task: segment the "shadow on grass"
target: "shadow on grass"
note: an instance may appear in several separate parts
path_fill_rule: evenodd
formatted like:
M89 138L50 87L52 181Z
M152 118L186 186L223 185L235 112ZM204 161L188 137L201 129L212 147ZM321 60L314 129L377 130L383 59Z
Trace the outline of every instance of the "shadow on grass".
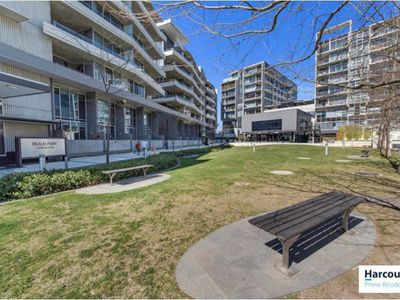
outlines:
M314 253L330 243L339 237L343 234L340 230L342 226L342 217L336 217L327 221L321 225L316 228L309 230L302 234L298 240L294 243L290 250L290 263L293 262L299 263ZM278 252L282 255L282 246L278 239L274 239L264 244L269 247L273 250ZM350 230L365 220L352 216L350 216L348 225Z
M335 191L348 192L366 197L368 202L376 204L399 211L400 211L400 203L398 199L400 198L400 182L386 177L380 177L360 176L362 175L346 172L338 172L327 174L312 171L309 169L302 168L300 169L307 177L307 183L303 181L296 182L290 178L282 178L277 182L273 183L275 186L300 192L314 193L318 194L327 192L328 191ZM381 192L394 195L397 200L384 199L369 195L360 191L371 189L369 188L374 187Z

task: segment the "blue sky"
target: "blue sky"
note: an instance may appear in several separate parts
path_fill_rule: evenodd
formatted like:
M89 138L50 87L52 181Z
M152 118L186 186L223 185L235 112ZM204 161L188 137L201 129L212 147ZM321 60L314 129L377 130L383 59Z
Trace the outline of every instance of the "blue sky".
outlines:
M326 18L328 14L339 6L341 2L310 2L298 2L293 4L292 8L297 10L284 13L274 31L268 34L254 35L229 39L213 35L207 32L198 25L198 21L204 24L225 23L234 23L247 16L247 12L239 11L226 11L196 10L194 15L184 15L181 10L168 10L162 13L163 18L172 17L175 23L184 33L190 41L186 47L193 55L197 63L202 66L206 73L207 77L219 91L222 81L230 71L264 60L273 65L303 57L310 52L314 44L316 30ZM304 62L279 69L298 85L298 99L312 99L314 95L314 84L308 80L314 80L314 56ZM353 28L359 28L365 21L356 9L366 9L363 3L354 3L347 6L330 21L329 27L353 19ZM269 14L246 26L246 29L258 29L267 26L272 19ZM226 2L201 3L211 5L226 4ZM254 5L263 6L265 3L255 1ZM393 10L389 10L388 14L394 14ZM376 20L380 20L381 16L375 16ZM220 112L218 112L218 119L220 122Z

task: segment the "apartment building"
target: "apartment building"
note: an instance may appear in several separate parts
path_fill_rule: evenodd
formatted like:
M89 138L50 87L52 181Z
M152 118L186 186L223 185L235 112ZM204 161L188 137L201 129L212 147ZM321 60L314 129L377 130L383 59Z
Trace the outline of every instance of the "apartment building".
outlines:
M188 41L171 20L163 21L154 12L150 3L137 1L0 1L0 165L14 164L16 153L15 139L19 137L66 137L69 155L83 155L103 152L106 128L110 124L111 151L130 151L133 139L147 140L158 148L171 146L171 142L182 145L197 144L200 138L211 137L215 128L216 92L190 54L183 46Z
M269 65L265 62L260 62L230 73L229 77L223 80L221 87L221 116L223 124L223 133L225 137L236 137L242 133L242 119L244 115L260 113L276 107L283 103L297 99L297 86L281 73Z
M184 48L188 41L187 37L174 25L170 19L166 20L157 19L157 26L166 35L166 41L164 44L164 53L166 58L163 62L163 66L166 76L160 79L160 84L166 92L164 96L157 97L155 101L180 112L193 119L199 121L206 126L191 127L196 132L201 131L204 136L214 139L216 124L216 100L217 94L215 89L212 84L208 81L202 68L198 65L190 52ZM184 136L186 128L183 119L177 123L178 135Z
M395 67L387 52L388 49L399 43L399 33L398 26L393 26L393 22L385 22L377 23L355 30L351 20L325 30L316 54L316 67L315 71L316 81L315 90L316 126L320 128L322 136L334 138L339 128L346 125L359 125L365 127L372 127L376 124L380 114L379 101L385 96L380 94L381 90L377 90L373 93L367 89L351 88L366 82L382 81Z

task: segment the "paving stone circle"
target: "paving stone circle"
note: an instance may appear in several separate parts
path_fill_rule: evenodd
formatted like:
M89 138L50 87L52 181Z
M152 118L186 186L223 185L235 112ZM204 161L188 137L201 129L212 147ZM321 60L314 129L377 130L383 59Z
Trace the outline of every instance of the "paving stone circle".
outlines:
M271 174L278 175L293 175L294 173L294 172L286 170L274 170L270 172Z
M339 160L335 160L335 162L342 163L349 163L352 161L350 160L341 159Z
M358 176L371 177L383 177L383 174L374 172L354 172L353 174Z
M352 213L349 222L350 230L343 234L338 231L341 225L341 218L332 219L331 223L325 226L323 238L317 233L310 236L306 236L291 251L294 266L299 272L289 279L280 272L273 266L282 262L282 256L280 252L281 247L274 236L252 225L248 221L252 217L243 219L225 226L213 232L193 245L179 260L176 270L176 280L181 290L190 297L203 299L208 298L255 298L259 299L270 298L280 298L286 295L319 285L359 265L374 247L376 236L375 226L373 222L361 214ZM325 233L328 227L329 234Z
M302 160L311 160L311 158L307 157L297 157L297 159Z
M351 155L346 157L349 159L356 160L365 160L371 157L363 157L360 155Z
M113 185L106 183L92 186L81 188L76 190L76 193L81 194L103 194L114 193L131 190L156 184L167 180L171 178L170 174L153 173L155 174L150 174L145 177L143 176L135 177L122 180L114 182Z

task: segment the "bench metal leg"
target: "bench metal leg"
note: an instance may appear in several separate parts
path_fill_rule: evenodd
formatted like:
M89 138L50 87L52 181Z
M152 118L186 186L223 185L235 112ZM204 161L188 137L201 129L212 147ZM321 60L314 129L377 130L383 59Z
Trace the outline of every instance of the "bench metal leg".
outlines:
M341 231L344 232L348 231L348 222L350 214L353 210L355 208L348 208L350 209L346 209L343 214L342 221L342 226Z
M290 267L290 248L293 244L299 237L301 235L297 235L287 240L278 239L282 245L282 264L276 265L275 267L287 277L291 277L298 272L294 267Z
M113 183L113 179L116 174L117 173L113 173L109 175L110 179L110 184L112 187Z

